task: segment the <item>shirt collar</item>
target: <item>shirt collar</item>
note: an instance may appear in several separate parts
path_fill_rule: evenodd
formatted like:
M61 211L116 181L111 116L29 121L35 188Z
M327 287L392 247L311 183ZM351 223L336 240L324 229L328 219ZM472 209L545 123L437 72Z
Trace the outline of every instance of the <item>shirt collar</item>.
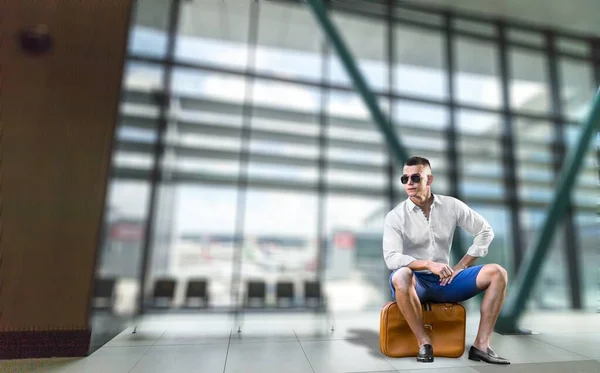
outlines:
M407 203L410 210L413 211L417 208L420 208L409 198L407 198ZM432 206L437 204L441 205L442 203L442 202L439 197L432 193L433 199L433 201Z

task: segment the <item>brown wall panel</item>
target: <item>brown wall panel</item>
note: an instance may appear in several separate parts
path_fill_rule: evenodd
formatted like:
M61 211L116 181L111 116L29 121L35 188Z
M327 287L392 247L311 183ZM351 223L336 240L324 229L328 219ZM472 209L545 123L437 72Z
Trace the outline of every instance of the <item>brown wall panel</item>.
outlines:
M19 331L84 330L88 328L88 307L103 212L111 150L116 120L131 8L131 0L17 0L0 0L0 117L1 197L0 282L0 331ZM17 36L22 29L39 24L46 25L53 38L54 48L46 55L29 55L20 49Z

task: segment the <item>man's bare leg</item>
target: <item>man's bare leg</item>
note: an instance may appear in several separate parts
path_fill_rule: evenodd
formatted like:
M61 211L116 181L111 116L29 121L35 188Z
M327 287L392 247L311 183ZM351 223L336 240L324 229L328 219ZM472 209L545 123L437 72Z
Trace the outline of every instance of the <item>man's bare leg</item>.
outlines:
M497 319L504 301L507 283L507 273L505 269L498 265L494 264L488 264L483 266L478 275L476 281L477 287L482 290L485 290L485 294L481 304L481 315L478 332L473 345L478 349L482 351L486 351L490 345L490 339Z
M404 267L395 272L392 278L392 283L395 289L396 301L399 308L416 338L419 346L432 343L424 328L421 303L418 297L415 287L413 272L410 268Z

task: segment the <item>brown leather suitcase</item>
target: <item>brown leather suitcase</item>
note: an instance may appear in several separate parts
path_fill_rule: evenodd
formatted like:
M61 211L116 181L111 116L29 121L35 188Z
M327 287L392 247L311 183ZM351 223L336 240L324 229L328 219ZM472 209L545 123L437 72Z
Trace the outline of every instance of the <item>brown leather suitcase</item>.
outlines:
M466 311L463 305L458 303L424 303L423 308L423 319L426 331L430 336L435 357L446 357L457 358L463 355L465 349L466 327ZM390 302L385 304L381 311L380 318L380 349L383 354L389 357L415 357L418 353L419 346L413 333L399 309L396 302Z

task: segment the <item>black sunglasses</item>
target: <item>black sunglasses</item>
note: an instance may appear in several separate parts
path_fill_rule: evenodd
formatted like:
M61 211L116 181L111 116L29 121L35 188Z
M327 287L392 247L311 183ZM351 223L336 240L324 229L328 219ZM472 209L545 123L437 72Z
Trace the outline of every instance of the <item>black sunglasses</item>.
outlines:
M420 174L412 174L411 176L410 174L410 178L414 183L418 183L421 181L421 177ZM409 176L405 174L401 176L400 180L402 184L408 184Z

